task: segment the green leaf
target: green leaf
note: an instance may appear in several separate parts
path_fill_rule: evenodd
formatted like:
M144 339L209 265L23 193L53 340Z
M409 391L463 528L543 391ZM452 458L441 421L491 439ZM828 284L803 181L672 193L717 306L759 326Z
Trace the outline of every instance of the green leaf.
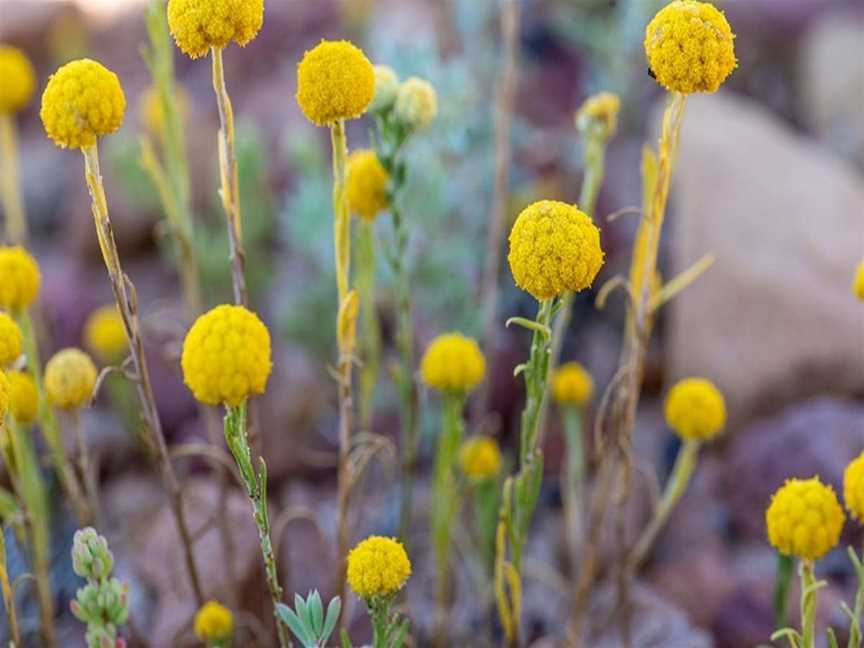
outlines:
M317 648L315 638L310 636L308 629L293 610L285 604L279 603L276 607L276 611L280 619L292 632L303 645L306 648Z
M327 643L334 630L341 611L341 599L337 596L332 599L328 606L327 612L322 631L319 635L319 639L325 644Z
M320 641L323 625L323 608L320 594L316 590L307 596L307 608L311 626L316 636Z
M829 628L827 632L828 640L830 648L840 648L835 634L833 628Z
M788 626L788 595L794 569L794 562L793 558L778 553L777 570L775 581L774 598L775 625L778 629Z
M349 637L347 631L343 629L340 635L342 648L353 648Z
M390 644L392 648L400 648L403 646L405 639L410 623L409 619L405 618L401 623L395 636L391 644Z
M295 593L295 608L296 614L303 623L306 628L314 635L312 622L310 622L310 618L306 602L301 595Z

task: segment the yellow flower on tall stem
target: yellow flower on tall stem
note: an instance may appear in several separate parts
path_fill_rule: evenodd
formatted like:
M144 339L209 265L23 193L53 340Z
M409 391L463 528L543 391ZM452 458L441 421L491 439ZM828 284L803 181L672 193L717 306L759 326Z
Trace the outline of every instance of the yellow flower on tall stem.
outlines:
M208 648L229 648L234 629L234 621L232 612L219 602L211 600L205 603L196 613L193 624L196 637L205 642Z

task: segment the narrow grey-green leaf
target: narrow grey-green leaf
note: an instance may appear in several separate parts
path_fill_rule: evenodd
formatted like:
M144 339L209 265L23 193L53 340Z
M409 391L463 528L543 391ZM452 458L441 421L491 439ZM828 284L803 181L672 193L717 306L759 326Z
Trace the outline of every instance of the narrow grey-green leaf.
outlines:
M281 603L277 605L276 610L279 617L303 645L306 648L317 648L315 638L310 636L309 632L305 625L291 608Z
M341 611L341 599L337 596L332 599L329 603L323 629L319 637L325 645L328 641L334 630Z

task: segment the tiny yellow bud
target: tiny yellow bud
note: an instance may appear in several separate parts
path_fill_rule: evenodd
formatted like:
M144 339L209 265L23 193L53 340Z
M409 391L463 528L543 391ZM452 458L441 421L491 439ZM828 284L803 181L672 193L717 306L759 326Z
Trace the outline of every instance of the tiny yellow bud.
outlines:
M858 300L864 302L864 261L862 261L857 268L852 287L853 294L857 297Z
M361 49L347 41L322 41L314 48L306 52L298 65L298 82L296 98L303 113L313 123L320 126L331 125L339 120L354 119L365 113L373 99L375 88L375 75L373 67Z
M582 132L586 132L595 125L602 128L603 136L607 139L613 137L617 129L618 116L620 109L620 98L615 94L607 92L601 92L588 98L577 111L575 119L577 129Z
M380 212L386 210L388 206L387 192L389 180L389 175L381 163L375 151L370 149L361 149L353 152L349 155L347 163L347 174L345 192L350 211L368 221L373 221Z
M36 87L36 76L32 64L26 55L18 48L0 44L0 77L3 81L0 85L0 113L14 113L25 107L30 100Z
M18 423L26 425L32 423L38 416L38 391L34 380L30 374L17 371L9 371L8 376L10 388L9 397L10 402L9 409L12 416Z
M157 86L151 84L141 96L139 106L140 119L144 127L151 133L158 135L162 133L165 124L164 113L161 94ZM186 122L190 108L190 100L188 92L183 85L175 84L174 88L175 104L179 119L181 124Z
M789 479L773 496L765 515L769 541L782 554L806 560L818 560L836 546L839 541L845 517L832 486L822 484L818 477L805 480Z
M722 393L711 381L701 378L687 378L677 383L670 391L665 404L665 417L667 423L682 439L708 441L718 434L724 427L726 420L725 402Z
M496 476L500 472L502 458L499 447L495 440L487 436L475 436L467 439L462 445L459 452L459 464L465 476L474 481L482 481Z
M864 451L858 457L848 464L844 472L844 498L847 509L852 517L864 525Z
M20 357L22 352L23 338L20 330L16 322L6 313L0 312L0 369L11 365Z
M440 391L466 394L474 389L483 379L485 372L485 359L476 340L457 333L448 333L436 337L429 345L422 358L420 370L423 381L427 386Z
M224 641L230 638L233 634L234 624L233 616L230 610L216 601L210 600L203 605L196 614L194 620L194 630L197 638L205 642Z
M594 381L586 369L579 362L568 362L560 366L553 375L551 387L553 397L559 404L583 406L592 396L594 389Z
M44 380L47 398L52 405L58 408L66 410L75 410L86 405L91 401L98 376L98 372L90 356L77 348L67 348L56 353L48 362L45 368L45 375Z
M16 246L14 247L0 247L0 308L15 311L25 310L37 297L41 281L39 267L35 259L23 248Z
M390 66L382 65L374 65L375 88L373 100L368 109L372 112L383 112L389 110L394 105L400 84L397 74Z
M412 572L411 563L402 544L395 539L378 536L371 536L361 542L349 552L347 560L347 579L350 586L361 598L367 599L380 596L390 596L400 591Z
M400 86L396 97L394 109L396 117L414 131L422 130L429 125L436 116L438 111L438 103L437 94L434 88L428 81L415 77L409 77Z
M84 338L86 347L103 363L115 363L121 360L128 349L128 339L122 318L116 306L112 304L98 308L89 315L84 328Z

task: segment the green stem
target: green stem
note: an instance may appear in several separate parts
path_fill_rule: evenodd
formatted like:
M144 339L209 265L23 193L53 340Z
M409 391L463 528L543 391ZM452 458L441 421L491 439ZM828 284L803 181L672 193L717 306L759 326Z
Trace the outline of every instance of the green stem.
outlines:
M362 368L360 374L360 425L367 430L371 428L375 391L380 364L381 346L381 332L375 304L375 287L376 259L374 233L374 223L360 218L357 223L356 237L357 267L356 284L358 292L361 326L361 350Z
M801 598L802 632L803 648L814 648L815 644L815 619L817 596L817 591L815 577L815 570L813 561L809 560L802 560L800 567L800 573L802 593Z
M540 416L546 397L546 385L548 376L550 356L550 339L542 330L534 330L529 359L524 371L526 392L526 402L521 416L520 437L520 467L524 467L536 449L539 429ZM550 325L552 306L552 300L548 299L540 302L536 321L540 328L548 329Z
M583 412L580 407L573 405L565 405L562 410L565 438L565 456L564 469L563 500L566 529L566 536L568 540L569 557L574 573L578 564L578 548L581 536L581 519L585 469L585 463L583 433Z

